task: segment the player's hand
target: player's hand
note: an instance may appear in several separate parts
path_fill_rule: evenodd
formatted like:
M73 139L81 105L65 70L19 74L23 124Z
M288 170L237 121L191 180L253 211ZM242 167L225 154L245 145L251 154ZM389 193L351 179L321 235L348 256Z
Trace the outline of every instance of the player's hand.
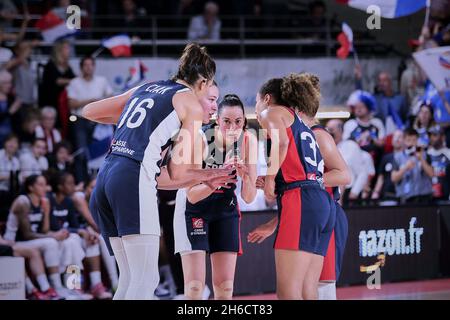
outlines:
M231 167L225 167L223 168L199 169L193 169L192 173L193 172L198 180L201 181L209 181L216 178L230 176L234 169Z
M52 236L55 240L59 241L62 241L68 238L70 234L67 229L62 229L52 234Z
M264 193L267 200L268 201L270 202L276 200L275 187L275 180L272 178L267 178L266 176L264 188Z
M255 184L257 189L262 189L263 191L265 184L265 176L258 176Z
M261 225L257 227L249 233L247 237L247 241L250 243L256 243L260 244L261 243L267 238L273 234L276 228L276 224L269 222Z
M234 183L235 184L238 180L233 176L228 175L228 176L217 177L217 178L212 179L202 182L205 184L213 190L215 190L219 188L230 189Z

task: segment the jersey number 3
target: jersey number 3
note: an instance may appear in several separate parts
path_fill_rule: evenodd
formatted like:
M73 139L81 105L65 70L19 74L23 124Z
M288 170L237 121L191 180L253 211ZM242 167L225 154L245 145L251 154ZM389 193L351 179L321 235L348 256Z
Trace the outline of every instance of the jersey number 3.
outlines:
M317 144L313 136L308 132L305 131L301 133L301 140L308 141L309 139L309 147L312 149L313 153L313 157L305 156L304 158L306 162L313 166L317 168L319 172L323 173L324 169L324 163L323 158L317 165Z
M136 104L139 98L135 97L131 102L126 112L120 122L117 128L121 128L126 122L127 127L132 129L140 126L145 118L147 113L147 109L151 109L154 105L154 100L150 98L141 100L136 106ZM134 111L130 114L131 110ZM130 115L128 118L129 113Z

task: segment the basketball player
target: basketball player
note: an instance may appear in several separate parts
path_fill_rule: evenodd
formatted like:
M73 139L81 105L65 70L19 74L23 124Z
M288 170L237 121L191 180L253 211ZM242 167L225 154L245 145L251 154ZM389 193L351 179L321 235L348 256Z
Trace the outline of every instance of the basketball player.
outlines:
M335 221L335 206L329 194L324 190L322 180L324 164L313 133L300 118L299 113L315 114L319 106L320 92L314 85L309 77L299 74L292 74L282 79L272 79L265 83L257 94L256 110L259 122L263 129L267 129L271 143L268 172L264 182L264 192L268 200L277 199L279 219L275 244L275 256L277 276L277 296L281 299L317 299L317 288L324 257L328 247Z
M232 299L234 277L237 255L242 253L240 234L240 213L235 192L236 186L235 177L230 177L228 181L220 179L212 179L191 187L186 190L178 190L174 221L175 243L175 251L181 255L182 259L184 279L185 297L189 299L201 299L205 284L205 261L206 253L210 253L214 296L216 300ZM237 175L240 179L242 186L242 199L248 203L252 202L256 195L256 159L250 155L256 155L256 136L245 130L246 122L244 106L238 96L230 94L225 96L219 104L217 122L203 127L205 135L205 156L203 162L203 168L217 168L231 164L235 165Z
M336 223L325 258L319 284L318 296L320 300L336 300L336 289L335 285L340 273L347 235L348 230L347 219L344 211L337 202L340 196L338 186L350 184L351 174L345 162L339 152L333 139L323 126L319 125L314 118L316 114L308 114L304 112L299 112L301 118L307 126L311 128L314 133L324 161L325 167L324 182L327 191L335 201L336 209ZM277 217L249 232L248 241L252 243L260 243L274 232L278 222ZM319 89L319 82L313 75L305 73L317 89ZM263 188L264 184L264 177L259 177L258 186Z
M198 100L206 94L207 89L212 83L215 73L215 64L204 48L192 43L186 46L181 57L177 75L172 79L145 84L130 90L124 94L89 104L83 108L83 116L90 120L103 123L118 124L110 151L99 173L96 186L90 200L91 212L119 266L119 285L113 299L151 299L159 281L158 261L160 229L157 198L157 183L162 180L168 180L185 187L197 180L201 181L216 175L228 174L228 170L203 171L194 169L195 156L202 155L194 150L200 135L197 128L202 124L203 110ZM172 143L173 137L179 134L173 148L179 152L171 159L165 172L160 172L161 152Z

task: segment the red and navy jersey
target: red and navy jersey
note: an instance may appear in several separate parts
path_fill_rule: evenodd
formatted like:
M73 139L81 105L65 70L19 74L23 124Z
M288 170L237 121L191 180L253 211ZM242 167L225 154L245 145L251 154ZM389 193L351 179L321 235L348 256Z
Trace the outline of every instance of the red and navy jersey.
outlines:
M336 201L340 199L340 196L339 187L335 186L337 187L326 187L326 190L335 201L336 199ZM321 125L318 124L313 126L312 125L311 129L314 133L314 131L322 130L328 133L329 135L329 133L326 128ZM324 169L324 173L328 171L328 169L325 164Z
M321 182L324 168L324 163L317 143L313 132L299 117L292 109L286 108L294 115L294 121L291 126L286 129L289 140L288 150L285 159L280 168L275 180L276 184L276 188L280 188L287 184L298 181L312 180L316 180Z

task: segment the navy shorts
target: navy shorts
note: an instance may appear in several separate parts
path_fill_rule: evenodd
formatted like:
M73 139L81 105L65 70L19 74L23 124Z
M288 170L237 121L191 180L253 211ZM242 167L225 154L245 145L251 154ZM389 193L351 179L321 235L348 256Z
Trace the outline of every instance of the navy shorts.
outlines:
M95 221L100 229L111 255L113 254L109 239L111 237L118 237L136 234L143 234L160 235L160 230L155 178L149 177L141 164L134 160L126 157L114 155L108 155L99 172L96 184L90 200L90 210Z
M318 183L306 183L305 185L285 191L277 197L278 203L278 213L279 219L274 247L275 249L298 250L320 255L325 256L327 251L329 242L335 225L336 211L334 202L328 193L320 187Z
M242 249L240 233L240 224L241 216L236 197L226 200L220 195L214 194L195 205L186 206L186 192L184 189L178 191L177 195L174 222L175 246L175 253L181 253L198 250L210 253L221 252L235 252L242 255Z
M348 233L348 221L346 215L344 211L337 201L335 201L336 211L336 221L335 226L329 245L326 255L324 259L322 272L320 277L320 281L336 281L339 279L340 273L342 269L342 265Z

